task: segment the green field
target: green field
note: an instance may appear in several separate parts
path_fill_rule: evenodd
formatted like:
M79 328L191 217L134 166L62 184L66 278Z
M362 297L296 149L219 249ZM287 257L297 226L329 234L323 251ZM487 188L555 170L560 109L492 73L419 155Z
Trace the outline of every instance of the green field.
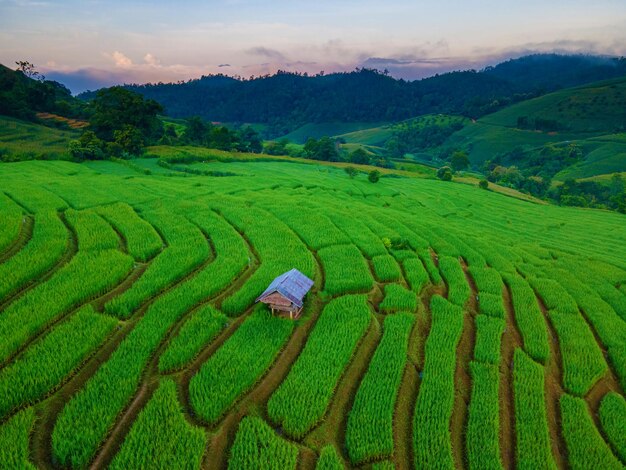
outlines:
M2 468L316 468L592 468L624 468L624 391L626 387L626 219L618 213L537 204L467 185L387 172L373 185L363 173L350 179L340 166L278 157L244 155L187 147L152 147L147 152L159 158L84 163L32 161L0 164L0 459ZM274 317L254 300L276 276L295 267L315 281L298 320Z

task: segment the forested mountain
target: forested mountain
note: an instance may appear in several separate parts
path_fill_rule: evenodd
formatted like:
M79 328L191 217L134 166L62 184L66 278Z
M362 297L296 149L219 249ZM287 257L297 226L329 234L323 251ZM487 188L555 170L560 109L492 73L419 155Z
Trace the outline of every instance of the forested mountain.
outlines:
M350 122L394 121L429 113L451 113L476 118L516 102L562 88L626 74L626 60L590 56L564 56L550 54L528 56L508 61L480 71L462 71L443 74L417 81L396 80L383 72L367 69L358 69L352 72L310 76L294 73L280 72L275 75L246 79L237 79L220 75L212 75L182 83L166 84L127 85L127 87L161 103L169 116L177 117L200 116L210 121L268 123L272 134L281 135L305 123L333 121ZM88 92L80 96L88 100L94 93Z

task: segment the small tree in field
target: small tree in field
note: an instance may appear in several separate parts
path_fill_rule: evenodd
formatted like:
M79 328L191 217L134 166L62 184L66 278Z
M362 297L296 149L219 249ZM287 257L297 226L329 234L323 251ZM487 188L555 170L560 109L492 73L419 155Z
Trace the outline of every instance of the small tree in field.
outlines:
M468 168L470 164L469 158L466 153L461 151L453 152L450 162L453 169L457 172Z
M445 181L451 181L452 179L452 171L449 166L446 166L439 168L437 172L437 177L442 180Z
M350 178L354 178L358 173L357 169L351 166L348 166L344 168L344 170L348 175Z
M379 181L380 177L380 172L377 170L371 170L368 175L368 179L371 183L375 183Z
M479 182L479 187L482 189L487 190L489 186L489 184L488 180L484 179Z

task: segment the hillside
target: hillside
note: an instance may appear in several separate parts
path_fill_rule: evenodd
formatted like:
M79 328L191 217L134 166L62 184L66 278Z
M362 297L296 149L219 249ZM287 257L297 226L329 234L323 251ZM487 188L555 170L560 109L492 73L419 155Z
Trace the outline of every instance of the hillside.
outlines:
M172 468L243 467L277 461L282 469L313 468L319 458L357 467L374 460L400 469L445 462L448 468L549 465L553 468L622 468L618 442L626 381L626 229L621 214L527 203L472 186L406 177L384 177L373 185L362 174L351 180L341 168L288 161L243 160L224 154L220 160L179 163L180 168L162 168L152 158L134 162L28 162L0 164L0 311L0 455L17 465L126 468L148 466L156 454ZM273 316L254 300L276 276L295 267L315 281L298 321Z
M529 56L511 60L480 71L462 71L447 73L412 82L394 79L384 73L363 69L354 72L311 76L282 72L275 75L244 79L236 79L222 75L208 76L182 83L168 84L128 85L129 88L161 103L171 117L200 116L210 121L238 123L261 123L269 125L267 136L272 138L286 134L303 125L311 123L396 121L431 113L450 113L478 117L518 101L554 90L618 76L626 75L626 61L590 56L562 56L551 54ZM93 98L93 91L80 95L85 99Z
M510 153L520 148L515 157L505 157L505 163L524 167L527 158L531 157L547 143L580 145L583 158L572 167L562 169L557 178L574 177L587 177L626 170L626 149L624 137L626 126L626 79L622 78L564 90L516 104L469 124L446 141L444 146L465 148L468 152L471 160L476 165ZM523 127L539 127L547 123L551 130L535 129L520 129L520 120L530 123ZM533 126L539 120L540 126Z

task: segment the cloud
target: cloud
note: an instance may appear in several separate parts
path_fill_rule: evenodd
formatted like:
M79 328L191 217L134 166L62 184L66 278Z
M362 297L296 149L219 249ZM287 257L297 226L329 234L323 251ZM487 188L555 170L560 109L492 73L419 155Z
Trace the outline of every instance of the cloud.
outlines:
M128 68L133 65L132 60L126 56L121 52L115 51L111 54L104 54L111 58L114 62L115 67L124 68Z
M150 53L147 53L144 57L144 62L149 65L156 67L161 65L161 63L159 59Z
M246 51L247 54L264 57L270 59L274 61L286 62L289 60L281 52L277 50L264 47L254 47Z

